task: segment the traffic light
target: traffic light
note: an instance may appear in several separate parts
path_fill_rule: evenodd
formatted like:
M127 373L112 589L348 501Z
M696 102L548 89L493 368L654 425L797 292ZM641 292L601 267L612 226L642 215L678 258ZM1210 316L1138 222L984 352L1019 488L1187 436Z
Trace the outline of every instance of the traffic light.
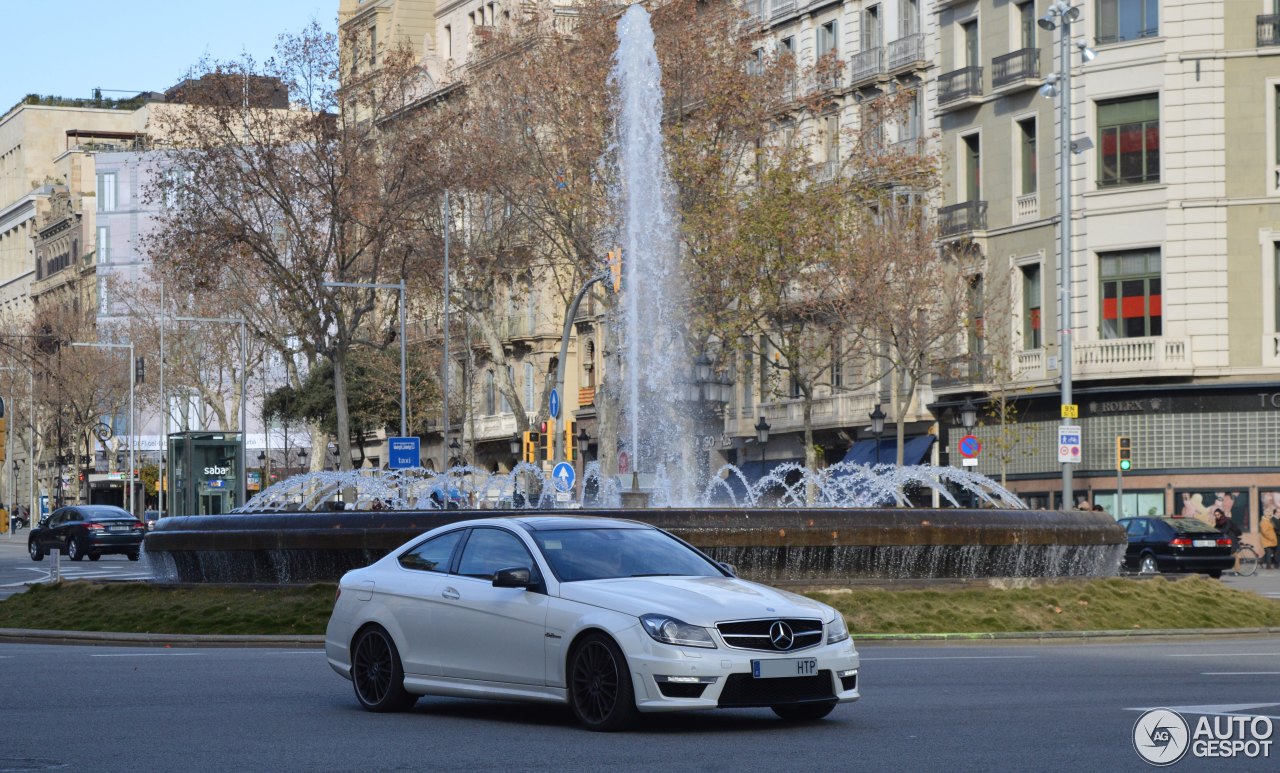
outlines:
M537 461L537 451L540 439L540 434L536 431L525 431L523 434L523 443L522 447L523 451L522 458L525 462L533 463Z
M144 383L145 379L145 357L140 356L136 358L135 365L135 381L139 384Z
M1116 468L1118 471L1125 472L1130 470L1132 465L1131 454L1132 447L1131 440L1128 436L1116 436Z
M575 437L574 433L575 427L575 422L571 419L566 419L563 436L565 449L565 460L571 462L574 460L575 446Z
M554 462L554 446L555 436L553 428L547 426L547 423L543 423L544 430L543 434L544 446L544 457L547 462Z

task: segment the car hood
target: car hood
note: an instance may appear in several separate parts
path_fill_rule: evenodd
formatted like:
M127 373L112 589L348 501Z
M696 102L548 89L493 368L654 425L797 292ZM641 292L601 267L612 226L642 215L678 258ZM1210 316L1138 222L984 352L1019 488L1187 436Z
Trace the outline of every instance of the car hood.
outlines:
M692 625L711 626L720 621L777 617L816 617L826 621L835 615L830 607L802 596L736 578L722 577L648 577L569 582L560 585L560 594L563 598L636 616L652 613L668 614Z

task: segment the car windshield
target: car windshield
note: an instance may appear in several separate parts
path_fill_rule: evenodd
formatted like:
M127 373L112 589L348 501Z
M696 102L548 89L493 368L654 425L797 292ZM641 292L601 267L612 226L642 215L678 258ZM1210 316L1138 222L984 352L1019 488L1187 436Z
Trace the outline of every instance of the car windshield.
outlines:
M83 513L85 521L103 521L126 520L136 520L128 512L120 508L108 506L93 506L91 507L81 507L79 512Z
M563 582L629 577L662 576L724 576L724 571L684 544L659 530L643 528L605 528L601 529L570 529L533 532L533 537L556 576Z
M1167 518L1163 519L1163 521L1180 533L1215 533L1219 530L1196 519L1180 518L1179 519Z

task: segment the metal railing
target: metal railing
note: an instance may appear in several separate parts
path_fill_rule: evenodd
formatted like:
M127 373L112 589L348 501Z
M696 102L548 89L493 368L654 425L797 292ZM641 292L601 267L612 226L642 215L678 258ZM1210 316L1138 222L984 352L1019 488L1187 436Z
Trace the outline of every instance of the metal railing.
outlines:
M1256 19L1256 45L1260 48L1280 45L1280 14L1268 14L1266 15L1258 15Z
M849 62L850 84L856 84L877 78L884 73L884 50L881 46L859 52L851 56Z
M1016 197L1015 202L1014 218L1015 222L1023 222L1038 219L1040 215L1038 200L1038 193L1034 192L1029 194L1024 194Z
M979 96L983 95L983 68L979 66L971 66L943 74L939 79L939 104L945 105L968 97Z
M888 71L895 71L899 69L912 66L918 62L924 61L924 33L915 33L888 43Z
M1020 81L1039 78L1039 48L1026 48L992 59L992 78L993 88L997 88Z
M987 213L988 201L969 201L953 205L943 207L938 210L940 232L942 236L950 236L975 231L985 230L987 226Z

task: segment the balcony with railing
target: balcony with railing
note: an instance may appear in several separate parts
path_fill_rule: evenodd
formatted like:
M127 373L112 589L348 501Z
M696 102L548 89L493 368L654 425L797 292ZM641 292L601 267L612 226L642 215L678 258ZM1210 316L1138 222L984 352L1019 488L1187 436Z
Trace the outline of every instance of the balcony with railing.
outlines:
M868 425L868 416L876 404L882 401L876 389L868 389L855 392L843 392L815 398L812 405L811 424L814 430L839 429ZM804 426L804 404L802 399L781 399L743 407L726 418L726 431L729 435L755 437L754 426L760 416L764 416L773 434L801 431ZM930 402L929 395L921 395L921 399L912 400L913 410L905 417L910 421L929 418L924 407Z
M751 24L763 23L768 17L766 0L747 0L746 5L747 16L748 16L747 22Z
M1026 48L997 57L992 60L992 88L1012 90L1019 87L1032 87L1040 85L1041 81L1039 58L1039 48Z
M1014 223L1020 223L1036 220L1040 218L1040 214L1037 191L1032 193L1019 195L1015 198L1014 213Z
M940 235L944 237L951 237L979 231L985 231L987 227L987 215L988 201L969 201L957 204L941 207L938 211Z
M983 67L971 66L943 74L939 79L939 108L953 109L981 102L983 94Z
M856 86L876 80L885 74L884 59L884 50L881 46L853 54L850 58L849 67L849 75L850 85Z
M957 359L941 363L931 379L933 390L938 391L963 388L968 389L985 385L991 380L991 359L989 355L979 353L963 355Z
M1192 368L1188 343L1185 339L1162 337L1144 337L1140 338L1126 338L1076 343L1073 350L1073 372L1076 377L1132 377L1148 375L1191 375Z
M1280 46L1280 14L1268 14L1256 16L1256 44L1258 48Z
M464 440L469 443L511 438L515 436L517 425L515 414L511 412L487 415L478 416L464 423Z
M889 73L895 73L901 70L923 68L927 63L924 52L924 33L914 33L889 43L887 51L887 68Z
M770 7L770 14L772 18L783 16L796 10L796 0L772 0Z

